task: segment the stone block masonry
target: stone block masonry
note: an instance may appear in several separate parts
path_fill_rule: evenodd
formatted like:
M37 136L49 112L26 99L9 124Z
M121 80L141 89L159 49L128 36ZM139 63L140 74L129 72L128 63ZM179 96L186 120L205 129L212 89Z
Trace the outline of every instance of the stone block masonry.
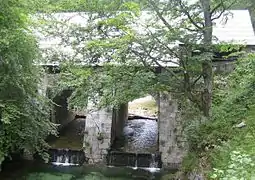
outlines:
M181 120L179 116L178 107L178 103L174 100L172 96L168 94L161 94L159 98L159 119L158 123L159 133L159 150L161 153L161 157L163 165L163 167L169 167L167 168L177 167L181 164L185 151L184 144L184 140L181 138L183 137L181 124L179 121Z
M101 163L106 164L106 157L109 149L116 139L121 137L122 132L122 128L124 124L127 119L127 104L121 105L119 109L114 111L112 108L96 109L96 106L92 103L88 103L87 112L85 112L86 120L85 125L83 147L85 155L89 159L89 163L93 164L96 163ZM173 95L169 94L165 94L161 93L157 98L158 110L158 139L159 151L161 154L163 168L164 167L170 168L174 166L175 167L182 162L183 157L185 154L186 144L187 144L184 138L182 127L182 119L178 110L178 104ZM39 90L41 94L47 94L47 88L50 88L53 83L53 80L58 78L52 78L51 75L46 75L42 81L43 84ZM51 122L59 123L54 113L54 117ZM73 119L68 117L70 116L65 116L69 119Z
M183 137L182 124L180 116L180 112L178 110L178 104L176 100L169 94L160 94L159 99L159 120L158 118L159 152L161 153L161 157L163 168L178 168L182 161L185 154L185 145L186 143ZM89 163L93 164L97 163L101 163L105 164L106 157L109 149L111 145L111 130L114 125L112 119L113 114L112 109L102 109L98 110L93 108L93 105L92 108L88 109L85 128L84 143L84 148L85 156L89 159Z
M92 108L88 108L88 112L86 114L86 119L84 136L84 140L83 147L85 154L86 157L89 158L89 163L93 164L100 163L105 163L107 154L111 144L111 128L110 128L112 124L112 111L108 109L96 109Z

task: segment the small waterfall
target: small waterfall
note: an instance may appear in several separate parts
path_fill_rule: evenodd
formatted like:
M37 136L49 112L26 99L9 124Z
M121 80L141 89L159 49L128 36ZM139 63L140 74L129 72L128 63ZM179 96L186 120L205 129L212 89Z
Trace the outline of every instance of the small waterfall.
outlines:
M78 162L78 159L76 155L71 155L70 158L70 163L75 164L75 162Z
M56 161L54 161L60 163L61 161L61 156L57 156L56 159Z
M150 168L158 168L158 161L156 161L156 155L155 154L151 154L151 157Z
M67 155L65 157L65 162L63 163L68 164L69 163L69 159Z
M139 169L143 169L153 173L160 171L161 165L161 156L160 154L140 153L129 153L117 151L110 151L107 158L107 163L109 167L115 166L128 167L129 167L135 170Z
M138 167L138 160L137 155L136 153L135 166L133 169L137 169Z
M155 155L157 154L151 154L151 158L150 167L148 168L144 168L147 170L153 173L156 172L160 171L159 164L159 160L156 160L159 158Z
M85 155L84 157L84 152L76 150L60 149L50 149L49 152L51 158L50 163L51 163L55 165L62 166L75 166L83 164L86 160Z

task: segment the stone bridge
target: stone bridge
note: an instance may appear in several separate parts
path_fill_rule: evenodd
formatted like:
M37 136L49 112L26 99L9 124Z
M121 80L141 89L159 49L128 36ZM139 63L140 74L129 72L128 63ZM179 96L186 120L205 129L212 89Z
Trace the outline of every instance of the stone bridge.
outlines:
M128 119L128 103L120 105L118 109L107 108L103 109L96 109L90 102L86 110L78 111L75 109L69 110L68 107L67 100L72 92L68 90L64 90L60 95L54 97L53 100L57 105L53 105L51 116L52 122L61 124L60 128L71 122L77 115L82 116L86 116L83 147L86 157L89 158L89 163L106 163L106 157L116 140L121 139L123 135L123 128L125 123ZM177 100L172 95L160 93L155 97L158 107L158 116L157 120L158 126L158 153L160 153L163 167L177 167L181 162L185 153L186 145L182 125L182 121L178 107ZM49 90L54 82L58 77L59 70L58 67L46 65L47 71L43 78L43 85L40 85L39 92L45 95L49 95ZM233 63L229 61L216 63L215 68L216 71L231 71L233 68Z
M100 110L94 109L93 105L87 107L86 111L81 111L82 115L86 116L84 139L83 146L85 154L89 159L89 163L104 163L107 153L117 139L121 137L123 125L127 119L128 109L127 111L128 104L122 104L119 109L115 110L111 108L101 109ZM162 162L164 167L170 166L173 164L179 164L182 160L183 155L185 152L185 140L183 135L182 122L177 102L173 95L167 94L158 94L156 98L158 109L158 151L161 155ZM245 44L249 49L252 45L254 51L255 38L250 19L250 15L247 10L237 11L231 11L231 15L226 22L225 20L225 16L214 23L213 34L218 40L216 43L220 42L240 44ZM60 106L55 105L52 109L52 121L60 124L64 126L74 119L75 116L81 113L76 110L68 110L67 105L67 99L70 95L71 91L65 90L60 96L53 97L53 101ZM58 19L61 23L64 19L65 25L67 21L69 25L82 26L87 24L87 15L81 12L77 13L65 13L59 14L55 17L54 22ZM60 43L60 46L55 46L59 42L57 37L51 39L46 35L44 38L43 32L40 37L40 47L45 50L56 49L64 54L72 52L72 48L67 48ZM45 96L53 83L54 76L58 76L58 69L54 70L54 67L47 67L53 69L52 73L45 74L43 78L43 85L40 86L40 93L45 94ZM232 62L233 61L223 61L219 52L219 59L215 61L214 68L215 72L229 72L234 68ZM56 29L57 32L66 32L66 26L62 26ZM70 37L68 33L65 37Z

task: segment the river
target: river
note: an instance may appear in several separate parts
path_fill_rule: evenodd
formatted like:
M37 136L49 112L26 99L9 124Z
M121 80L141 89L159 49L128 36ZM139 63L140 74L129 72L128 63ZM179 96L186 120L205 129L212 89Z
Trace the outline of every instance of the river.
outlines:
M88 165L82 166L58 166L54 165L35 162L31 162L27 161L29 162L15 163L8 164L3 168L3 172L0 175L0 180L159 180L161 176L161 172L151 172L147 170L143 169L137 169L125 167L118 167L96 166L92 166Z
M150 161L148 168L137 168L137 158L134 163L133 167L116 167L88 165L78 166L64 166L73 159L67 154L72 150L79 150L82 148L83 134L81 133L84 127L84 119L77 119L68 125L68 128L64 128L60 133L59 137L49 141L50 146L57 149L61 148L70 150L63 150L52 153L50 153L52 156L51 163L46 164L41 162L31 161L17 161L5 164L0 175L0 180L160 180L163 173L159 171L158 162L153 158ZM154 157L154 153L158 151L157 142L157 123L155 120L141 119L127 121L124 131L125 136L127 141L126 148L127 151L136 153L140 152L145 153L151 153L150 157ZM75 161L79 162L79 158ZM124 157L120 157L121 160Z

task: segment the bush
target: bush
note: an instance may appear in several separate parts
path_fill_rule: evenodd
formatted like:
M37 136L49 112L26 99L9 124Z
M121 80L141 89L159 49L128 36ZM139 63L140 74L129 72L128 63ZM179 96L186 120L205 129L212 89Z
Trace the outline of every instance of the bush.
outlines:
M201 155L206 156L209 161L209 166L213 168L209 174L209 179L250 179L255 176L255 169L254 165L255 149L253 146L255 143L255 86L255 54L252 53L247 55L248 56L237 61L236 70L231 74L227 76L220 76L216 77L214 94L213 111L213 116L210 122L203 123L199 126L194 126L189 129L189 140L191 151ZM238 128L234 126L242 122L247 126L242 128Z
M211 173L210 178L213 179L232 180L239 180L254 179L255 177L255 167L254 158L251 156L240 151L231 151L230 155L230 159L227 165L224 169L221 169L213 168L213 173Z

